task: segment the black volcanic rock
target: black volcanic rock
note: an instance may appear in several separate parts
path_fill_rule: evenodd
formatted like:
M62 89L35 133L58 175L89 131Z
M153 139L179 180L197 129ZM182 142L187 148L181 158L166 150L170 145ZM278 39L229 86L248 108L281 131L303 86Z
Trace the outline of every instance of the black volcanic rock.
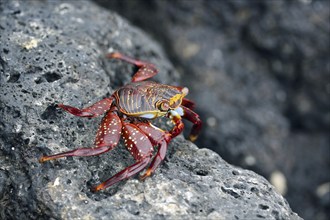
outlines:
M161 42L177 69L182 72L181 81L190 88L190 97L197 101L197 110L205 123L202 135L196 142L198 146L205 146L217 152L227 161L238 166L250 169L264 176L270 180L279 173L282 177L280 183L282 192L288 200L293 210L306 219L328 220L330 215L330 202L329 197L330 171L330 100L330 22L330 2L305 0L289 1L284 0L270 1L222 1L216 0L168 1L158 0L141 2L128 0L114 1L94 0L105 7L116 11L127 18L134 24L142 28Z
M139 30L131 26L123 19L114 13L110 13L87 1L8 1L1 4L0 11L0 65L0 219L170 219L301 219L290 208L285 199L262 177L250 171L235 167L225 162L220 156L208 149L200 149L180 136L171 142L166 161L157 171L154 176L143 182L133 178L96 194L90 192L90 187L104 180L133 162L131 157L121 144L109 153L94 157L82 158L69 158L40 164L37 159L43 154L51 154L81 147L91 146L100 120L74 117L56 108L55 103L63 103L79 107L85 106L110 95L117 87L129 82L134 68L121 62L105 60L104 54L108 51L120 51L132 56L155 63L160 69L160 73L156 78L159 82L176 84L178 76L158 45Z

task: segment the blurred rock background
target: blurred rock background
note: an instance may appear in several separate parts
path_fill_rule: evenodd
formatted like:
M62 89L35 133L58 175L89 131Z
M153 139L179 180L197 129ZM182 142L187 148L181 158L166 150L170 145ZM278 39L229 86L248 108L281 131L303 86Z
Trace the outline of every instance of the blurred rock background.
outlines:
M202 117L205 126L202 134L197 143L198 147L210 147L230 163L253 170L267 178L288 200L293 210L306 219L328 220L330 213L329 139L330 117L329 109L330 77L329 46L330 22L330 10L329 1L296 0L288 1L237 1L202 0L182 1L148 0L142 1L128 0L112 1L94 0L100 5L125 17L132 23L142 28L163 45L172 62L181 73L182 84L190 88L190 98L196 101L197 111Z

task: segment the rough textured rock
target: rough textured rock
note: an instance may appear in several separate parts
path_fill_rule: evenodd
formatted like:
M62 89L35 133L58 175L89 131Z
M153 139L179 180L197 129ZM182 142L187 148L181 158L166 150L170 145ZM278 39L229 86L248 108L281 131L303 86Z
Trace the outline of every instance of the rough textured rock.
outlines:
M141 182L136 179L128 180L100 193L94 194L89 191L89 187L109 177L133 162L128 152L121 145L109 153L97 157L81 158L71 158L40 164L37 159L44 153L54 153L83 146L91 146L100 119L87 119L74 117L55 108L54 103L60 102L80 107L96 101L112 93L113 89L128 82L133 68L123 63L105 60L104 55L108 49L123 51L128 54L156 63L162 72L155 78L160 82L172 84L177 81L178 76L158 46L146 36L115 14L104 11L90 2L80 1L61 2L17 1L8 1L0 5L0 54L0 129L0 219L143 219L147 218L156 219L180 218L187 219L300 219L290 208L285 199L262 177L252 172L229 165L215 153L206 149L199 149L182 137L178 137L171 143L166 161L153 177Z
M330 202L329 198L330 190L329 164L330 160L329 136L330 122L329 106L330 38L330 6L329 1L221 1L214 0L176 1L145 1L145 4L129 0L104 2L96 0L106 7L117 11L137 25L146 30L165 45L165 49L178 69L182 70L184 83L189 85L192 99L198 100L198 110L206 123L203 135L197 142L199 146L210 147L231 163L253 170L271 180L280 173L281 192L285 194L294 211L307 219L315 219L324 220L329 218Z

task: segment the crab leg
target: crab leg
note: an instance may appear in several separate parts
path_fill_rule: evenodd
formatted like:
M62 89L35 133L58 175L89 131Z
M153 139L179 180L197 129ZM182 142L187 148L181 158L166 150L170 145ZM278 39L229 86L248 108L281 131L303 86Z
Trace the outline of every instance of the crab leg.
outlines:
M101 154L106 152L114 148L118 144L120 137L121 133L120 133L122 126L120 119L115 112L108 112L102 121L98 130L95 142L96 147L88 148L79 148L74 150L53 155L47 156L42 156L39 160L40 163L50 160L52 160L64 157L73 156L92 156Z
M192 110L195 108L195 103L192 101L186 98L183 98L182 101L181 105L182 105Z
M152 143L153 144L158 146L158 151L146 172L140 177L142 180L151 175L165 158L168 146L168 144L171 140L182 132L184 128L184 125L181 119L181 117L179 113L175 111L170 111L168 117L172 119L174 126L172 130L168 132L166 132L150 124L144 123L138 123L137 125L144 133L148 134L149 139Z
M127 148L137 162L134 164L126 168L104 182L93 188L92 187L92 191L98 191L106 188L120 181L128 178L138 173L144 169L148 164L151 158L153 150L152 144L148 138L147 135L142 132L136 125L124 122L123 123L122 134L126 148Z
M193 126L190 133L189 138L191 141L195 141L197 138L202 127L202 122L200 119L198 114L197 114L189 108L185 107L186 106L181 105L181 107L183 110L183 115L182 117L188 120L193 123Z
M99 116L99 115L103 114L110 109L111 106L114 99L115 98L109 97L111 98L106 98L97 102L91 106L88 107L83 109L79 109L74 107L61 104L58 104L57 106L72 114L76 116L85 117L90 117L90 118Z
M146 133L153 144L158 146L158 151L146 172L140 177L142 180L151 175L165 158L168 146L168 144L171 140L182 132L184 128L184 125L181 119L181 117L179 113L175 111L170 111L168 116L172 121L174 124L174 126L172 130L168 132L166 132L150 124L142 123L137 124L138 127L145 133Z
M152 144L158 146L158 151L157 153L153 159L149 167L146 171L140 178L142 180L151 175L165 158L168 146L168 144L172 138L170 134L154 126L149 123L137 123L139 124L135 124L146 134L148 134L148 137Z
M172 130L168 132L166 132L150 124L144 123L138 123L137 125L144 133L148 134L148 136L150 140L153 144L158 146L158 151L150 165L145 174L141 176L142 180L151 175L165 158L168 146L168 144L171 140L182 132L184 128L184 125L179 114L175 111L170 111L168 117L172 119L174 126Z
M132 165L126 168L115 175L104 182L92 188L91 191L95 192L101 190L102 190L113 185L114 184L120 181L128 178L138 173L144 169L148 164L150 160L150 157L146 157L144 158Z
M162 140L158 145L158 149L157 153L153 159L150 165L146 171L141 177L140 175L140 179L143 180L148 177L152 175L161 163L165 158L168 147L168 142L167 142L164 140Z
M154 76L158 73L158 71L154 65L150 63L134 59L130 57L124 55L118 52L116 52L112 53L106 54L107 58L111 58L118 59L122 60L137 66L139 68L137 72L133 75L132 80L132 82L136 82L145 80Z

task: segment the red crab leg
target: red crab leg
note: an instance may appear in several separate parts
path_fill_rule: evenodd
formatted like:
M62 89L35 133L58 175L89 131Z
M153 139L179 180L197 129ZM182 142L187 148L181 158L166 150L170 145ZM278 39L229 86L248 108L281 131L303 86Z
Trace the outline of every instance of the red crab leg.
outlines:
M158 145L158 151L156 155L150 165L145 174L140 177L142 180L151 175L165 158L168 146L168 144L171 140L182 132L184 128L184 125L179 114L174 111L170 111L168 117L172 119L174 126L171 131L167 132L164 131L158 128L153 126L150 124L144 124L142 123L138 124L139 128L145 133L149 135L148 136L151 141L154 145Z
M137 123L139 124L135 124L146 134L148 134L148 137L152 144L158 146L158 151L146 172L139 178L142 180L151 175L165 158L167 150L168 144L172 138L170 134L154 126L149 123Z
M126 147L135 159L138 162L126 168L104 182L93 188L92 187L92 191L98 191L106 188L120 181L128 178L138 173L144 169L148 164L151 158L153 149L152 143L151 143L146 134L143 133L136 125L124 122L123 125L122 134L124 141Z
M83 109L80 109L73 107L61 104L58 104L57 106L72 114L76 116L85 117L90 117L90 118L98 116L105 113L106 111L110 109L111 106L114 99L115 98L109 97L111 98L106 98L97 102L91 106L88 107Z
M140 178L142 180L143 180L148 177L152 175L161 163L165 158L168 147L168 143L164 140L162 140L162 141L158 143L158 151L154 158L153 159L150 165L146 171Z
M192 110L195 108L195 103L192 101L186 98L183 98L181 105L182 105Z
M193 123L193 126L190 133L189 138L191 141L195 141L197 138L202 127L202 122L199 117L199 115L195 113L195 112L188 108L182 105L181 106L182 110L183 108L183 115L182 117L188 120Z
M158 73L158 71L154 65L147 62L142 61L134 59L130 57L124 55L118 52L113 52L115 53L110 53L106 55L108 59L109 58L113 58L122 60L137 66L138 67L139 67L138 71L134 74L132 78L132 82L136 82L145 80L154 76Z
M150 157L146 157L144 158L132 165L126 168L115 175L109 179L102 183L92 188L91 191L94 192L105 189L106 188L111 186L116 183L128 178L138 173L144 169L148 164L150 160Z
M53 155L47 156L42 156L39 160L40 163L50 160L52 160L64 157L73 156L92 156L101 154L106 152L114 148L118 143L120 138L122 125L120 119L115 112L108 112L106 116L104 117L100 126L98 130L95 142L96 147L88 148L79 148L74 150Z

